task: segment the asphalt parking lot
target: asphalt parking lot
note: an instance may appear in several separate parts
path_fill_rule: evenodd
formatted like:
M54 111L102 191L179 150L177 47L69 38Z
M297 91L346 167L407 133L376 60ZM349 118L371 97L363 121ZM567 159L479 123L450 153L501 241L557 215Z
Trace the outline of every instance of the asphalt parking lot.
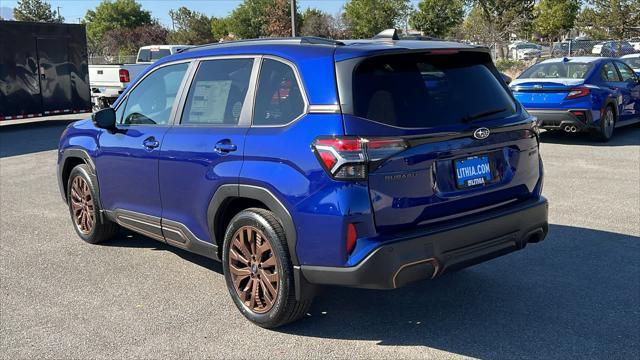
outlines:
M530 245L527 249L429 282L418 283L392 292L330 288L314 302L309 315L301 321L277 330L264 330L250 324L238 312L227 293L220 266L215 262L124 231L112 242L99 246L86 245L76 236L57 188L55 167L57 140L66 122L44 123L0 127L0 216L1 358L28 358L367 358L610 358L623 359L640 358L640 126L617 130L614 140L608 144L592 143L587 137L543 134L542 152L546 173L544 192L550 203L550 234L544 242Z

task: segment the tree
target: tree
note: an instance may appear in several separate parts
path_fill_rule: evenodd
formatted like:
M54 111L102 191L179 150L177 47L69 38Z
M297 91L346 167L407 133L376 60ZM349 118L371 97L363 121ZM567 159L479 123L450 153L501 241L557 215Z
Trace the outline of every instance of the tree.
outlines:
M266 27L266 36L287 37L292 35L291 26L291 5L290 0L275 0L266 7Z
M267 9L274 4L274 0L246 0L232 11L229 17L229 31L234 34L239 38L258 38L263 36L266 34L268 18L267 17Z
M394 28L403 21L411 8L409 0L349 0L345 5L345 17L348 22L353 36L357 38L370 38L383 30L390 28Z
M588 0L588 5L579 16L578 24L591 37L597 39L624 39L638 34L640 31L640 0Z
M170 13L173 25L176 29L169 34L169 41L173 43L196 45L214 42L212 34L211 19L207 16L201 13L194 11L192 11L185 7L181 7L177 10L171 10Z
M89 52L93 54L99 53L102 49L101 43L103 35L108 31L116 29L125 28L130 29L143 26L152 25L157 22L152 19L150 11L142 10L141 5L134 0L103 0L95 10L88 10L83 21L86 25L89 49Z
M476 5L471 10L465 19L462 25L462 33L465 39L478 44L492 44L495 40L495 35L492 26L485 18L483 11L480 6Z
M409 19L409 23L412 28L422 31L426 36L441 37L445 37L449 32L463 21L464 15L464 4L462 0L422 0L418 5L418 10L413 13Z
M301 36L312 36L325 37L329 38L333 36L332 19L330 15L320 10L313 8L309 8L301 15Z
M499 57L504 58L505 54L502 44L510 38L511 34L522 34L526 32L531 24L533 15L533 6L536 0L473 0L476 6L480 8L482 16L484 19L485 25L489 26Z
M40 0L19 0L17 3L17 7L13 9L13 17L18 21L46 22L51 23L60 23L64 22L64 18L56 11L51 9L51 5L47 2Z
M219 41L227 38L230 33L229 28L229 22L228 18L219 18L211 17L211 33L214 41Z
M567 32L573 28L577 16L581 5L580 0L541 0L534 8L534 16L533 27L537 33L546 38L553 40L558 39L562 34Z
M152 25L147 25L134 28L119 28L108 31L103 35L102 44L104 48L104 53L113 56L119 55L123 56L136 54L140 47L155 44L166 44L169 31L157 23Z

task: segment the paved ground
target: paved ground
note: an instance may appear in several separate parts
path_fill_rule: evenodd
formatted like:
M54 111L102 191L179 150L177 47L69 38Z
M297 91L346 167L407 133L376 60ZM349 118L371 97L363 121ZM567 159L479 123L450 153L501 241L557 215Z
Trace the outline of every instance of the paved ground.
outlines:
M1 358L205 358L348 358L637 358L640 354L640 127L619 130L614 141L603 146L579 137L545 136L542 148L547 174L544 191L551 204L549 239L526 250L429 282L420 283L392 292L329 288L314 304L308 318L277 331L262 330L248 323L239 314L227 294L220 265L140 236L124 233L108 245L92 246L81 242L74 233L66 209L59 196L55 176L55 147L64 123L42 124L0 128L0 218Z

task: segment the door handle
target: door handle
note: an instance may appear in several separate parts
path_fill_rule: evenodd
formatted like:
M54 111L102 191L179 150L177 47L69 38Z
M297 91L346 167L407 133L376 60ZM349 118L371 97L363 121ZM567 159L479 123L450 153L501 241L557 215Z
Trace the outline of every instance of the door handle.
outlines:
M148 149L154 149L160 146L160 142L155 139L155 137L149 137L143 141L143 146Z
M226 154L237 150L237 146L236 145L231 143L230 140L222 140L215 145L214 149L217 153L222 154Z

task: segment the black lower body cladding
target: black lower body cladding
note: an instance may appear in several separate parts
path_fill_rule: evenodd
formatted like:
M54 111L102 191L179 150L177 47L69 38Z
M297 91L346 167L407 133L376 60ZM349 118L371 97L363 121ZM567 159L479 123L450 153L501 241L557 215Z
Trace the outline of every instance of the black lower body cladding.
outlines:
M352 267L339 267L301 266L302 273L308 282L314 284L333 285L377 289L393 289L414 281L436 277L448 271L473 265L524 248L527 243L544 240L548 231L548 204L544 197L511 205L442 225L418 234L404 235L396 241L379 247L357 265Z

